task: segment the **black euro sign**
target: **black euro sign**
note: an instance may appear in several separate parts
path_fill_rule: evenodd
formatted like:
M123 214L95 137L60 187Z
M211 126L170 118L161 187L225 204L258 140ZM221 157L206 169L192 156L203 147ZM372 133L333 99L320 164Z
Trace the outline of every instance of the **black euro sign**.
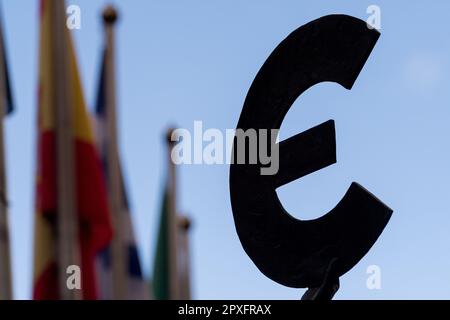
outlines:
M320 218L309 221L298 220L285 211L276 193L276 188L335 163L336 159L335 122L331 120L279 143L279 172L273 176L261 175L261 168L265 166L259 161L255 164L232 164L230 168L230 192L233 215L238 235L245 251L262 273L279 284L295 288L319 288L328 275L331 265L337 279L351 269L370 249L381 234L392 214L392 210L357 183L352 183L342 200L329 212ZM279 129L290 107L303 92L321 82L336 82L350 91L380 35L378 31L369 29L364 21L345 15L331 15L320 18L301 27L288 36L272 53L257 75L247 95L237 127L243 130L254 129L259 133L259 129ZM236 152L237 137L235 137L234 152ZM245 151L249 149L246 143Z

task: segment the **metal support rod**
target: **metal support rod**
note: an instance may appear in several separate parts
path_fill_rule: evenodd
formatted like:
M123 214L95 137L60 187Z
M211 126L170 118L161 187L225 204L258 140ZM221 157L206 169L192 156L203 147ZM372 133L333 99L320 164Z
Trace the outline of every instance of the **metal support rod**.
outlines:
M167 133L167 139L168 155L167 159L168 163L168 204L168 215L167 219L168 223L169 263L169 290L171 300L176 300L180 299L180 291L178 273L178 258L177 254L178 236L178 229L176 198L176 169L171 157L171 152L175 142L171 140L173 129L169 129Z
M303 296L301 300L317 300L321 301L332 300L332 299L339 289L340 283L338 275L336 271L336 263L339 259L335 258L330 261L324 279L320 287L308 288L308 289Z
M117 114L116 105L115 55L115 36L114 27L118 17L116 9L111 6L107 6L103 13L106 42L106 52L105 56L106 64L105 75L106 87L106 124L109 141L107 148L108 180L108 188L109 202L114 230L114 237L112 241L112 266L113 288L113 298L117 300L126 299L127 295L126 278L126 260L124 237L122 228L123 222L123 192L122 188L118 152Z
M191 293L190 270L190 266L189 233L191 226L191 220L187 216L178 214L178 247L179 251L178 260L179 271L178 269L179 289L179 298L182 300L191 300Z

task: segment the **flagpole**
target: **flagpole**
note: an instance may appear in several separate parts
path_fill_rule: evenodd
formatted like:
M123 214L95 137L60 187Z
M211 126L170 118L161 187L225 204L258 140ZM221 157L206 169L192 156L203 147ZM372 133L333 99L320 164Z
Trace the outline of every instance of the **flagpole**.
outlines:
M189 233L191 226L191 220L185 215L179 215L178 221L179 235L179 259L183 261L179 261L179 268L178 272L179 276L179 290L181 300L191 300L191 293L190 270L190 261L189 238Z
M0 53L0 300L12 300L12 294L11 268L10 249L8 219L8 196L6 180L5 159L4 134L4 121L6 114L7 104L6 71L3 61L5 61L4 52L4 40L2 27L0 27Z
M71 89L68 84L72 70L70 70L71 65L69 59L69 44L66 26L65 1L53 0L46 3L51 6L53 26L52 54L54 63L53 70L53 103L55 111L56 131L57 192L58 196L57 215L57 240L58 271L60 300L81 300L81 290L69 290L67 286L67 275L66 271L69 266L74 265L81 267L80 260L78 226L75 196L75 179L73 125L73 100Z
M168 161L168 198L167 203L168 209L167 214L168 228L169 260L169 288L170 300L176 300L180 299L180 290L178 272L178 232L177 209L176 202L177 204L176 193L176 168L171 156L171 152L174 145L174 141L172 141L172 136L175 129L169 129L167 133Z
M114 299L126 299L127 295L126 278L126 262L125 247L123 231L123 207L122 198L123 193L121 181L118 153L117 113L116 104L115 54L115 24L118 18L117 10L112 6L107 6L103 12L103 17L106 41L106 51L105 60L106 67L105 71L106 75L105 79L106 85L106 131L109 137L109 141L106 152L108 167L108 186L109 204L111 212L114 229L114 237L112 241L112 266L113 288L113 295Z

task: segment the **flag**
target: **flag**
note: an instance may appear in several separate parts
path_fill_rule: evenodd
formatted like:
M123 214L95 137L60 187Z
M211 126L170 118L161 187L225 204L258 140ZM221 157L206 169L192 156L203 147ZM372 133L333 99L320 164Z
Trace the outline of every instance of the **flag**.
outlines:
M58 218L58 207L56 121L55 112L56 108L64 108L64 105L55 105L55 74L59 71L54 63L56 56L62 53L51 49L61 47L54 44L56 36L53 31L57 30L54 20L57 0L41 0L40 19L40 45L38 105L37 169L36 186L35 245L33 291L34 299L52 300L61 298L58 274L66 270L58 265L57 248L64 235L58 234L57 222ZM67 28L61 24L64 31L64 37L67 41L67 53L65 70L68 77L66 85L69 89L68 103L72 108L72 135L74 158L76 215L78 234L81 262L82 298L87 299L97 299L97 282L94 263L97 253L108 245L112 237L112 229L108 209L107 197L100 160L95 145L95 141L89 114L85 104L71 36Z
M121 230L124 242L126 265L126 291L125 298L131 300L141 300L149 298L148 287L143 276L138 252L134 235L127 194L122 173L120 174L122 195L121 199L123 216ZM97 143L103 166L104 175L106 179L106 183L108 183L108 166L107 149L110 142L106 131L107 113L106 103L107 89L106 82L107 72L105 54L104 52L102 61L95 114L97 138ZM101 279L101 285L100 290L102 299L113 299L112 288L112 267L111 246L100 252L97 263L98 273Z
M167 300L171 299L170 281L170 269L169 271L170 260L169 249L170 251L169 238L169 231L168 192L166 187L164 193L161 208L159 226L157 240L156 252L154 262L152 282L153 292L154 298L157 300Z
M2 57L2 61L0 63L2 63L2 68L3 78L2 78L4 82L3 86L5 96L1 98L4 99L5 107L6 114L8 115L12 113L14 109L14 105L11 86L11 82L9 74L8 59L6 49L2 25L0 22L0 49L1 51L0 56Z
M188 300L191 298L190 289L190 273L189 266L190 262L189 253L189 241L188 232L190 225L189 219L181 215L177 214L176 201L176 190L175 167L170 156L172 144L169 139L169 164L168 177L161 204L156 251L154 260L152 284L153 293L155 300Z
M8 68L6 50L2 26L0 22L0 92L1 98L0 109L4 110L0 117L0 235L2 235L0 238L0 283L2 284L0 287L0 300L8 300L12 299L12 289L10 255L9 226L8 223L8 195L6 181L5 159L4 140L4 115L10 114L13 109L13 105L11 89Z

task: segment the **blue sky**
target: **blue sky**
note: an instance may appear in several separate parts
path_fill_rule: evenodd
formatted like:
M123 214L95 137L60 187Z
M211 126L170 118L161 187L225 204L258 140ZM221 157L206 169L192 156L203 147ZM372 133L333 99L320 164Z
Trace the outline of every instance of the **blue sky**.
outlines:
M202 120L205 128L228 129L236 126L246 94L256 74L273 49L290 33L301 25L327 14L344 13L367 20L366 8L373 3L381 8L381 37L352 90L348 91L335 84L321 84L306 92L292 107L280 130L283 139L330 119L336 120L338 163L279 189L278 194L286 209L297 218L309 219L321 216L340 200L352 181L359 182L395 210L391 221L373 248L359 264L342 277L337 299L450 298L450 125L450 43L449 32L450 2L445 0L425 1L365 1L285 0L210 1L134 0L130 1L111 1L120 9L121 19L118 29L118 71L121 156L127 179L140 251L146 273L150 274L155 242L160 200L165 174L163 133L169 125L192 129L194 120ZM285 288L264 277L243 251L234 228L228 190L228 166L191 165L179 167L179 208L191 217L194 223L191 237L193 294L197 299L299 299L303 290ZM31 297L33 211L36 126L36 106L38 31L37 0L2 0L3 16L17 111L7 122L7 158L9 186L15 298L26 299ZM82 29L74 32L86 99L90 105L94 105L102 44L101 9L108 1L98 0L69 1L81 7ZM382 290L368 290L366 268L374 264L381 267Z

